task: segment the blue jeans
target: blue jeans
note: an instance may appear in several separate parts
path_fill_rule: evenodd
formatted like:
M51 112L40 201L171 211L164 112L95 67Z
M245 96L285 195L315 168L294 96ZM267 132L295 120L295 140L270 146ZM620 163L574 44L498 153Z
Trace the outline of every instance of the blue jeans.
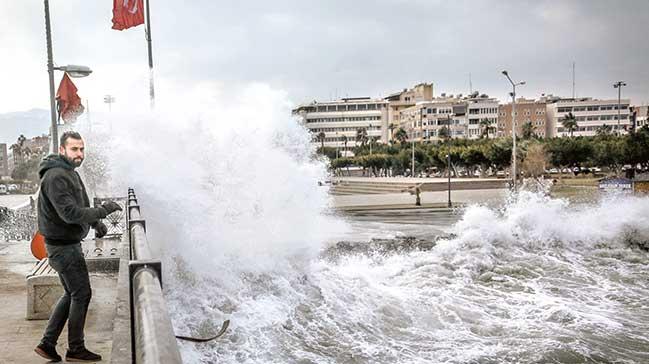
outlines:
M55 346L67 320L68 322L68 345L70 350L75 352L85 348L84 339L84 329L87 311L91 296L91 289L89 275L80 242L76 244L59 246L46 244L50 266L57 271L65 293L58 301L50 316L47 327L40 343Z

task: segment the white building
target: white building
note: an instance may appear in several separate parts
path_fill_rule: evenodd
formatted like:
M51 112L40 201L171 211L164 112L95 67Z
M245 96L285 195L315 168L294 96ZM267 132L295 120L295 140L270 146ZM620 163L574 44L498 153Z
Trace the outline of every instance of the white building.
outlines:
M574 116L577 123L577 128L573 133L574 136L589 136L596 135L598 129L604 125L611 126L613 132L627 133L630 126L629 109L630 99L622 99L620 102L620 119L618 124L618 100L600 100L589 98L565 99L556 98L547 100L547 121L549 124L550 137L560 136L559 137L570 135L569 131L564 128L562 122L570 112Z
M386 111L388 102L382 99L372 99L368 97L361 97L357 98L344 98L340 100L325 102L315 102L305 105L301 105L293 110L293 114L298 116L301 123L313 133L314 143L321 144L316 138L322 131L325 135L324 146L337 148L342 155L349 155L356 143L357 130L364 128L367 132L368 137L377 140L381 140L383 130L387 128Z
M489 128L489 134L496 133L498 128L497 128L499 105L499 101L494 98L490 98L486 95L481 95L481 97L474 97L466 99L468 111L467 114L468 121L467 134L467 138L471 139L475 139L479 138L485 128Z
M399 127L407 131L409 139L417 141L428 140L440 140L440 130L448 128L451 138L461 138L476 139L480 137L485 127L489 126L491 135L495 135L498 117L498 101L485 95L479 96L474 94L468 97L456 96L458 97L444 95L427 102L419 102L414 106L401 110Z

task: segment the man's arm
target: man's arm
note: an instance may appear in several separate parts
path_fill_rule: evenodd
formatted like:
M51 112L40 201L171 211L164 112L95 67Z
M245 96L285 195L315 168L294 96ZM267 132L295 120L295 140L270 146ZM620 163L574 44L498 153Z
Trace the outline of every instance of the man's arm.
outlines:
M60 173L55 173L45 177L49 180L44 184L45 191L60 218L65 222L69 224L96 223L98 220L106 217L106 210L100 207L95 208L79 206L74 197L75 187L68 177Z

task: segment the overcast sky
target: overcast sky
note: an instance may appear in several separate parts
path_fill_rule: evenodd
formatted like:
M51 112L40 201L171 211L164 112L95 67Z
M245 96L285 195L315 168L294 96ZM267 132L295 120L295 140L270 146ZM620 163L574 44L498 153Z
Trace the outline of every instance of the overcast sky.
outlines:
M285 90L290 100L295 103L349 96L383 96L420 82L433 82L435 93L468 93L470 73L473 89L504 100L510 87L500 72L506 68L515 80L528 81L520 90L520 96L537 97L543 92L567 97L572 94L572 61L576 62L576 95L603 98L617 98L613 82L624 79L628 85L622 93L636 104L649 103L649 0L517 1L358 0L280 1L151 0L153 46L158 96L206 82L233 89L251 82L264 82L276 89ZM76 80L82 98L89 99L91 107L104 110L103 94L115 95L117 109L147 104L147 57L143 26L120 32L111 29L112 0L50 0L55 64L86 64L95 71L90 77ZM49 107L43 2L38 0L1 0L0 5L0 67L3 71L0 93L0 113ZM57 86L62 73L57 72Z

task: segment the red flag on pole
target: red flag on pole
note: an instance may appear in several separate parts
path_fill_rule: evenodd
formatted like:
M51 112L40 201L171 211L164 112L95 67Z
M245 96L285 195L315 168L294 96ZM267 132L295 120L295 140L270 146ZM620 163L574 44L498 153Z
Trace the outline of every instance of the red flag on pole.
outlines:
M77 94L77 89L70 79L67 73L65 72L57 91L56 98L58 105L58 111L61 118L67 122L74 122L79 115L83 113L84 109L80 98Z
M119 30L124 30L144 23L144 17L143 0L114 0L113 15L112 23L113 22L112 29Z

